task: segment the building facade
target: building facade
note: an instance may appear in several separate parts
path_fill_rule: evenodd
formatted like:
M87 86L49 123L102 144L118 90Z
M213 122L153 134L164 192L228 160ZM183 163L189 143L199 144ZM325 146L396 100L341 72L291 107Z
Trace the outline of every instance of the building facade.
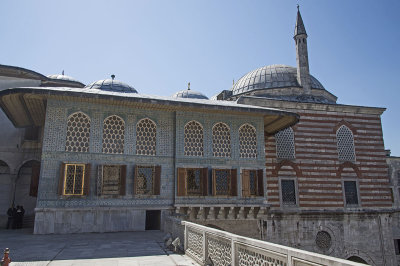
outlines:
M85 86L72 78L61 75L44 76L29 70L7 66L0 66L0 101L5 138L1 140L0 160L2 189L0 205L4 214L12 203L28 206L27 214L34 217L34 232L38 234L125 231L153 229L163 229L165 216L173 216L236 233L285 245L374 265L397 265L400 243L398 206L397 169L388 174L388 163L391 170L399 166L395 159L386 157L382 134L381 115L386 109L382 108L337 104L337 97L327 90L309 71L307 33L298 10L294 36L297 59L297 68L284 65L269 65L250 72L237 81L230 90L224 90L210 100L202 94L189 89L178 92L171 97L141 95L133 87L113 79L101 80Z

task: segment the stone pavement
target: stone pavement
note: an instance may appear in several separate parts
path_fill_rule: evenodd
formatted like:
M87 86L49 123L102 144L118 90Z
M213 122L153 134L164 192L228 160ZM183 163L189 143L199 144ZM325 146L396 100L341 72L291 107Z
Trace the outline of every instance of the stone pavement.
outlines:
M10 248L10 256L12 260L11 266L29 265L40 266L48 265L51 266L67 266L72 265L87 266L91 265L100 266L104 265L121 266L136 265L134 266L167 265L198 265L191 259L184 255L179 255L163 249L163 240L164 233L159 231L133 232L103 233L94 233L59 235L33 235L31 229L8 230L0 229L0 249L2 254L6 247Z

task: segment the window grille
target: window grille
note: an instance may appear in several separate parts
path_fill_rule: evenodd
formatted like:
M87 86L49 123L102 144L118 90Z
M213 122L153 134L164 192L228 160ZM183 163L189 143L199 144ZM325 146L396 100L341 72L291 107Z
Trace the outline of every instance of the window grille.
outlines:
M201 124L195 121L190 121L185 125L184 132L184 155L189 156L203 156L203 128Z
M201 169L186 169L187 185L187 195L189 196L198 195L202 195L201 186Z
M255 196L257 195L257 172L254 170L250 170L249 173L249 185L250 195Z
M281 180L281 185L282 201L283 205L295 205L296 203L295 180Z
M66 164L65 166L64 179L64 188L63 195L83 195L84 176L85 170L85 165L83 164Z
M103 153L123 154L124 150L124 136L125 124L123 120L119 116L113 115L105 119L103 127Z
M101 194L104 195L118 195L120 194L121 178L121 166L119 165L104 165L103 168L102 186L102 190Z
M214 170L214 181L215 191L215 195L230 195L230 185L231 179L230 181L231 175L230 177L231 173L230 170Z
M356 181L344 181L345 196L346 204L349 205L358 205L358 197Z
M226 124L222 123L218 123L216 124L215 124L212 131L213 147L213 156L216 157L230 157L231 155L231 143L230 130L228 126Z
M291 127L282 130L275 134L276 144L276 152L277 158L282 159L295 159L294 133Z
M336 133L337 139L338 157L339 161L349 161L353 162L355 161L354 140L353 134L351 130L347 127L343 125L338 129Z
M331 248L332 244L332 240L331 236L328 232L324 231L319 231L316 236L316 240L315 240L317 247L324 251L328 251Z
M153 194L153 184L155 172L155 168L152 166L137 166L136 171L136 179L137 177L136 184L136 194L146 195L150 195Z
M67 130L66 143L65 150L71 152L89 152L90 128L90 120L88 116L81 112L73 114L69 116L67 124Z
M245 124L239 128L239 135L240 157L242 158L257 158L257 147L256 130L254 127L248 124Z
M141 120L137 123L136 132L136 154L139 155L156 155L156 123L151 120L147 118Z

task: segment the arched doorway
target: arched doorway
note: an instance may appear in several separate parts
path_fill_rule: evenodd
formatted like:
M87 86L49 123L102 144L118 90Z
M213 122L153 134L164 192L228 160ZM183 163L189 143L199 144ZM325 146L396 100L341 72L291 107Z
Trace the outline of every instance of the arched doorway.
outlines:
M366 261L361 258L357 256L352 256L347 259L347 260L360 263L367 264L368 264Z
M5 227L7 223L7 215L6 215L8 208L10 208L12 203L13 187L13 181L10 173L10 169L8 165L4 161L0 160L0 220L1 228Z
M38 187L39 181L40 167L40 163L34 160L30 160L32 161L25 162L20 168L17 175L15 186L14 198L14 202L15 206L20 205L25 209L24 227L33 227L34 215L34 210L36 206Z

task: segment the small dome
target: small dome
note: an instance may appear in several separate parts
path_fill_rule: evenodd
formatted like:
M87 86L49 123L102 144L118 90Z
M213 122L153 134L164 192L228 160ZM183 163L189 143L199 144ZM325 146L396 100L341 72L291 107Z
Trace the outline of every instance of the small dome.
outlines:
M248 73L238 80L235 84L232 89L233 95L237 95L255 90L278 88L291 87L301 87L297 80L297 68L285 65L269 65L254 70ZM310 75L311 87L315 89L326 90L323 86L317 79Z
M110 79L106 79L104 80L100 80L92 83L84 87L87 89L97 89L107 91L121 92L128 93L138 93L136 89L135 89L131 86L125 83L115 80Z
M48 75L47 77L51 79L61 80L65 81L78 82L80 83L81 82L69 76L64 75L60 74L54 74L52 75Z
M171 97L176 98L183 98L200 99L204 99L208 100L208 97L203 94L199 92L198 92L188 89L184 90L183 90L176 93Z

